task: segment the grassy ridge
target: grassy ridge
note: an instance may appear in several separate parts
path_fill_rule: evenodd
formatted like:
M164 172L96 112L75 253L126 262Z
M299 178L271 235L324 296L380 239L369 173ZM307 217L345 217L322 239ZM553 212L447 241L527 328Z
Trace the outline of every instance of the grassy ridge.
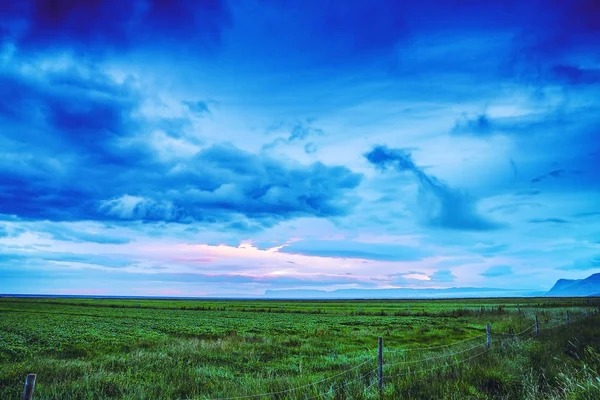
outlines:
M599 344L597 317L573 325L567 332L562 328L547 330L551 325L564 320L565 310L570 309L574 319L583 315L583 310L594 306L595 299L508 299L429 300L393 301L262 302L158 300L0 299L0 399L20 398L24 376L29 372L38 373L35 399L155 398L159 399L228 397L287 390L293 387L310 385L303 389L262 398L376 398L375 372L377 336L385 337L385 398L503 398L521 398L531 392L553 397L561 384L560 372L576 386L588 378L580 376L584 364L593 369ZM542 337L536 340L514 339L512 334L531 326L534 314L541 315ZM440 345L472 338L462 345L427 352L398 350ZM494 346L491 351L478 355L485 348L483 336L487 322L492 324ZM322 312L309 312L317 303ZM349 368L353 369L334 378L329 378ZM328 379L317 386L309 384L323 379ZM405 315L408 303L412 313Z

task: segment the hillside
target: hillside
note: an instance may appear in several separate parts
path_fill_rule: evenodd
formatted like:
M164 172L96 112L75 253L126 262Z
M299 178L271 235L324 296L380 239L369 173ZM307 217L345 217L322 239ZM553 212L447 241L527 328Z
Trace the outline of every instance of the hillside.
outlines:
M600 273L591 275L587 278L578 280L559 279L549 292L545 295L550 296L555 296L559 297L568 296L600 296Z

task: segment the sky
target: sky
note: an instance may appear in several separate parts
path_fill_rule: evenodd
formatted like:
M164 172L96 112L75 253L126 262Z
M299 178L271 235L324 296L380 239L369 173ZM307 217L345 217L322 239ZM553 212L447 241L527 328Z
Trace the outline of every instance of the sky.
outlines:
M127 0L27 0L0 3L0 293L159 296L256 296L278 289L415 288L473 287L548 290L558 278L580 279L600 271L600 2L593 0L480 1L476 0L367 1L267 0Z

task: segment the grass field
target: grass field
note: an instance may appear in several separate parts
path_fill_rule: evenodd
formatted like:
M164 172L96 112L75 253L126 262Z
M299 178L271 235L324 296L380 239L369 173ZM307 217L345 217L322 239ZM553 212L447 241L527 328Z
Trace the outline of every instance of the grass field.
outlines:
M19 399L27 372L38 374L34 399L194 399L227 398L283 391L253 399L316 399L377 398L377 337L384 337L384 398L578 398L587 399L600 398L600 318L595 315L583 319L585 310L592 311L600 304L600 299L506 299L339 301L262 301L75 299L46 299L0 298L0 399ZM492 326L492 345L488 351L485 335L487 322ZM539 316L541 335L535 339L533 324L535 314ZM571 313L572 325L553 327L565 322L567 309ZM422 348L456 343L460 344L432 349Z

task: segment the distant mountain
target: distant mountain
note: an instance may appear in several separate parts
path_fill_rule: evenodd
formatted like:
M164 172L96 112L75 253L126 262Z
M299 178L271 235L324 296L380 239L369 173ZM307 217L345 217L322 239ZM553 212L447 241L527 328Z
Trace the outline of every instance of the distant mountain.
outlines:
M488 297L508 297L531 296L542 294L528 290L516 290L492 288L484 288L468 287L460 288L452 287L454 288L436 289L414 289L410 288L388 289L340 289L332 291L318 290L267 290L264 297L271 299L387 299L408 298L412 299L419 298L465 298Z
M545 295L550 296L558 297L565 296L563 297L582 296L600 296L600 273L591 275L587 278L578 280L563 279L559 279L549 292Z

